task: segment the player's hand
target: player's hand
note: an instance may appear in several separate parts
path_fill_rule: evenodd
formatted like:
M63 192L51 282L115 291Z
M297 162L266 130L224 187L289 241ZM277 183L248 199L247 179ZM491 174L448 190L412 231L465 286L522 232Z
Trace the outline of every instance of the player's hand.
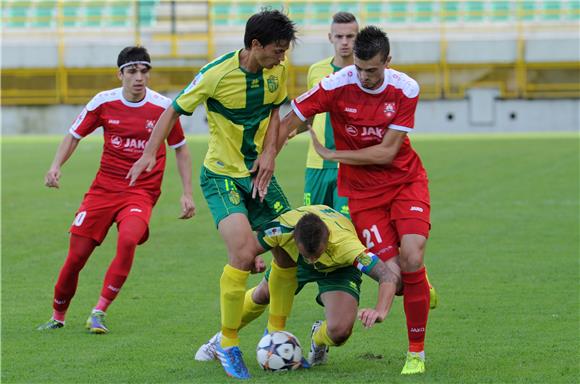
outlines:
M182 210L182 213L180 217L179 215L179 219L188 219L192 218L195 214L196 213L196 209L195 204L193 198L190 194L186 194L184 193L181 197L180 201Z
M298 129L295 129L289 133L286 143L291 139L295 137L298 133Z
M380 313L376 310L371 308L363 308L358 311L358 317L361 322L365 328L371 328L375 323L379 323L384 320L385 316Z
M48 172L46 173L45 178L45 186L46 186L50 188L59 188L59 181L61 174L60 168L50 168Z
M254 263L250 271L251 271L252 274L255 274L263 272L266 270L266 265L264 259L260 256L256 256L254 260Z
M275 155L269 152L263 152L256 160L250 172L251 174L255 175L253 179L252 194L252 198L259 196L261 202L263 201L267 193L268 189L275 167Z
M156 159L155 155L149 155L144 153L133 165L126 176L126 179L130 179L129 186L135 185L135 182L139 176L143 171L150 172L154 167L156 163Z
M308 124L308 130L311 136L314 149L323 159L329 160L333 160L333 157L334 151L331 150L322 145L318 139L315 132L310 124Z

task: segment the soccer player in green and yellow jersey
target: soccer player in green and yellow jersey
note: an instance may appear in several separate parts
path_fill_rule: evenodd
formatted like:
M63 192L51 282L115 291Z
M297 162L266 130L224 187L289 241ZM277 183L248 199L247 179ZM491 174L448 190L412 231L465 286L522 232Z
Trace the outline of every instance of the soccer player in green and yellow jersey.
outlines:
M322 159L315 151L311 141L310 142L308 152L305 176L304 199L304 205L317 204L324 204L332 207L349 218L349 214L347 198L338 195L337 184L338 163ZM355 38L358 31L358 24L354 15L347 12L339 12L333 15L331 30L327 37L334 48L334 55L311 65L308 72L307 83L309 89L315 86L325 77L353 63L353 47ZM311 128L316 132L323 145L330 149L335 149L333 133L328 113L315 115Z
M316 301L325 307L326 321L316 321L312 328L312 337L308 361L312 366L325 362L329 346L338 346L344 344L350 336L357 314L362 272L368 275L379 282L379 290L376 307L360 310L360 319L367 328L383 320L389 312L396 290L401 288L401 279L397 268L383 262L375 255L367 251L358 238L354 227L348 219L335 210L325 205L312 205L298 208L285 213L265 226L257 235L260 254L271 249L279 265L298 265L297 276L295 283L295 291L287 298L286 305L291 308L293 294L299 292L307 283L316 282L319 290ZM247 291L241 326L244 326L261 315L274 295L269 288L265 278L257 287ZM216 350L221 334L217 333L210 341L199 348L195 357L197 361L216 360ZM272 272L278 267L273 263Z
M284 60L286 51L295 40L295 25L287 16L276 10L266 9L250 17L246 25L243 49L225 54L203 67L190 84L182 91L159 119L141 158L137 161L127 175L131 185L144 170L150 170L155 162L154 153L181 114L190 115L201 102L205 103L210 132L209 147L201 172L201 187L219 231L227 246L228 260L220 280L221 326L222 337L218 352L222 365L229 376L242 379L250 377L239 350L238 329L240 325L247 279L256 262L257 248L253 231L290 209L288 201L273 175L279 119L278 107L287 99L286 81L288 68ZM277 268L270 280L283 291L290 289L295 268ZM284 308L272 308L274 315L268 326L271 331L282 329L286 325L279 320L285 318Z

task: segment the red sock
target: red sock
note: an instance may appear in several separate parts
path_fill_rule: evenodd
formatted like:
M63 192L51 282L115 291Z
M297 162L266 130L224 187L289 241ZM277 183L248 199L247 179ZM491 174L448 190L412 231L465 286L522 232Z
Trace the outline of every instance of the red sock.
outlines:
M105 276L103 287L101 293L101 297L110 301L105 304L105 309L115 299L127 278L132 265L136 247L147 230L147 224L140 218L133 216L128 216L119 223L118 228L119 232L117 246L117 252L109 267Z
M426 277L425 269L424 267L419 270L414 272L402 272L404 305L407 322L409 345L409 352L420 352L424 350L424 342L430 302L429 287Z
M92 252L97 245L96 241L90 238L77 235L71 234L68 254L64 264L60 271L58 279L54 289L54 295L53 306L55 313L59 312L58 316L64 321L64 316L76 291L78 283L78 276Z

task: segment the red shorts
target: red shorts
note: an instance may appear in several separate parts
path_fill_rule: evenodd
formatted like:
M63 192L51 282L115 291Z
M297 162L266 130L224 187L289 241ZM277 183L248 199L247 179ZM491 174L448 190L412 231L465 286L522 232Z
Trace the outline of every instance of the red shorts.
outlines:
M115 222L118 224L125 218L129 216L135 216L141 218L148 226L154 204L151 198L147 196L133 193L106 193L89 190L85 196L76 214L70 229L70 233L93 239L100 244L105 238L109 229ZM149 235L148 229L139 242L140 245L147 240Z
M428 186L427 182L415 182L386 190L381 195L363 199L349 198L349 206L350 214L360 240L374 253L384 261L398 255L401 237L406 234L418 234L428 238L430 227L430 203Z

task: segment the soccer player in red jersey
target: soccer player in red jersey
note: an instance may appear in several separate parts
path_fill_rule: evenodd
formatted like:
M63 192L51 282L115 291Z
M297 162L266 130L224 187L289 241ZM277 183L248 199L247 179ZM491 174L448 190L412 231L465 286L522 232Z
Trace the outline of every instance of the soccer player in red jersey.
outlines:
M166 155L165 145L156 152L157 162L155 168L143 175L133 187L129 187L125 177L134 162L140 157L158 118L170 104L171 100L148 88L147 84L150 76L151 60L147 50L142 47L127 47L118 54L118 77L123 87L99 93L89 102L76 119L65 136L45 177L45 186L58 189L62 166L74 152L80 140L99 127L103 127L104 143L100 167L90 189L85 195L70 229L70 244L68 254L54 289L53 317L37 329L42 330L62 328L65 323L65 314L76 291L79 273L94 250L105 238L110 227L116 222L118 231L117 251L106 273L102 290L97 303L87 321L86 325L90 332L100 334L109 332L104 321L106 309L116 297L130 272L136 247L147 240L149 233L148 226L152 209L160 195ZM167 138L168 145L175 149L177 165L183 186L183 193L181 197L181 219L190 219L195 213L191 180L191 159L182 128L178 120Z
M430 203L427 174L418 155L412 148L407 133L414 129L414 115L419 95L419 85L406 74L388 68L390 48L389 40L383 30L370 25L358 33L354 47L354 65L346 67L324 79L310 90L292 101L292 110L281 123L281 133L278 148L286 135L316 113L329 112L335 139L336 150L325 148L311 131L316 151L325 159L339 162L338 186L340 195L348 197L350 213L360 239L384 261L399 264L402 274L404 303L409 343L408 357L401 374L424 373L424 341L430 302L430 294L424 266L424 252L430 228ZM381 318L371 310L360 314L361 320L368 327Z

